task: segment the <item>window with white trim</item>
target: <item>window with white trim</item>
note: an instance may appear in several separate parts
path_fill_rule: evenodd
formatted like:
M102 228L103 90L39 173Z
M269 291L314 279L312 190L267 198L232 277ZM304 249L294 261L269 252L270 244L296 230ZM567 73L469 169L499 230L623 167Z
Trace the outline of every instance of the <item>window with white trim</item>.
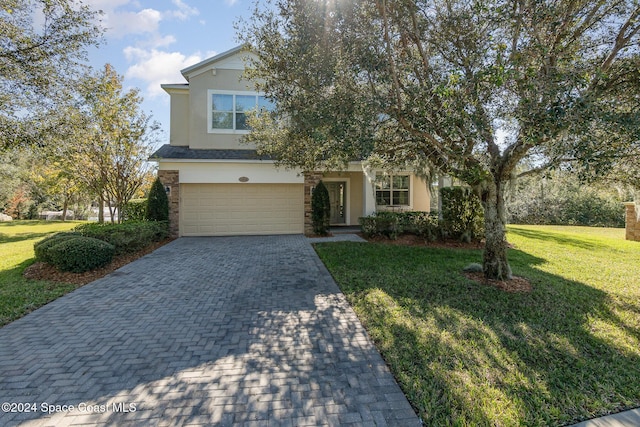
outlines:
M208 95L209 122L208 131L211 133L231 133L235 132L244 133L248 132L249 128L246 122L246 116L248 112L253 110L266 111L272 111L275 105L264 96L256 93L248 92L229 92L209 90Z
M376 204L379 206L410 206L410 175L378 175L376 178Z

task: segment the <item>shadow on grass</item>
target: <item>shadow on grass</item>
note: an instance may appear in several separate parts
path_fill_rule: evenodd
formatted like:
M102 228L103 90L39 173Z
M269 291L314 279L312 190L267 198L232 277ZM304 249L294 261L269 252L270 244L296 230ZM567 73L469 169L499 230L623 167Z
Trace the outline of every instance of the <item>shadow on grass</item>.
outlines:
M518 228L515 225L509 228L508 233L513 234L532 239L563 245L568 245L589 250L601 249L607 246L604 244L586 241L583 239L569 237L566 235L560 235L538 230L529 230Z
M541 271L535 267L545 261L518 250L511 250L509 255L514 274L529 278L533 285L533 292L511 294L467 280L460 273L463 266L480 258L481 251L459 251L416 248L394 248L370 244L330 244L317 246L317 250L365 324L407 395L427 425L563 425L640 405L640 357L637 350L640 339L637 318L640 302L630 298L620 301L603 291L584 284ZM553 235L533 233L535 238L556 239Z
M15 221L0 222L0 225L3 227L26 226L24 225L41 225L60 224L72 221L74 220L69 220L65 222L57 220L13 220Z
M30 280L23 277L24 270L34 262L33 258L26 260L12 268L0 271L0 327L5 325L33 311L54 300L77 287L78 286L72 284L44 281Z
M3 234L5 233L0 233L0 243L8 243L17 242L44 237L53 233L49 232L41 232L39 233L21 233L13 235Z

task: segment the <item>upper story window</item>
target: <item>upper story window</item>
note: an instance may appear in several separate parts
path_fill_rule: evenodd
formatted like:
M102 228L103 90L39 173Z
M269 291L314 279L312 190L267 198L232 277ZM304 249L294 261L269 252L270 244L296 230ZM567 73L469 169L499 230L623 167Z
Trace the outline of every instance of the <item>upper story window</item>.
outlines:
M409 175L378 175L376 178L376 204L379 206L410 206L410 179Z
M208 131L211 133L245 133L250 130L246 122L248 112L256 109L265 111L269 111L274 108L274 104L262 95L250 92L228 92L223 91L209 90L208 92L209 98L208 102L209 110L209 127Z

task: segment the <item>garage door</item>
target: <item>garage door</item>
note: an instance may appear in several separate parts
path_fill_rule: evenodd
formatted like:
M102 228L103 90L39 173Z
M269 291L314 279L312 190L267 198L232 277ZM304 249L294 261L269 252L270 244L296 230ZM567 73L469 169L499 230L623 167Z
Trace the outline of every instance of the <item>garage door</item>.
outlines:
M181 184L180 189L181 202L180 211L181 235L190 236L250 235L257 234L294 234L303 233L304 210L303 193L303 185L299 184Z

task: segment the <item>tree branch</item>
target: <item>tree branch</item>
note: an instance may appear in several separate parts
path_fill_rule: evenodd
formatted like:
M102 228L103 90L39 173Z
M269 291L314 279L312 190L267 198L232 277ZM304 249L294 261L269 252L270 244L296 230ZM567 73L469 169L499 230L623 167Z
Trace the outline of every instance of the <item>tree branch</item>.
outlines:
M538 174L548 169L553 166L556 166L561 163L566 162L575 161L575 158L558 158L550 161L538 167L530 169L521 173L516 176L518 178Z
M637 34L640 29L640 25L636 24L640 15L640 7L635 9L625 23L621 27L617 35L613 48L607 57L601 65L601 69L604 71L608 70L622 49L626 47L630 40ZM626 34L628 29L630 29L630 33ZM633 27L634 23L637 26Z
M402 100L400 93L400 84L392 53L392 45L389 34L389 25L386 8L386 0L381 0L378 7L380 13L383 19L384 31L384 39L387 46L386 50L387 60L392 77L393 86L392 85L397 107L401 110Z

